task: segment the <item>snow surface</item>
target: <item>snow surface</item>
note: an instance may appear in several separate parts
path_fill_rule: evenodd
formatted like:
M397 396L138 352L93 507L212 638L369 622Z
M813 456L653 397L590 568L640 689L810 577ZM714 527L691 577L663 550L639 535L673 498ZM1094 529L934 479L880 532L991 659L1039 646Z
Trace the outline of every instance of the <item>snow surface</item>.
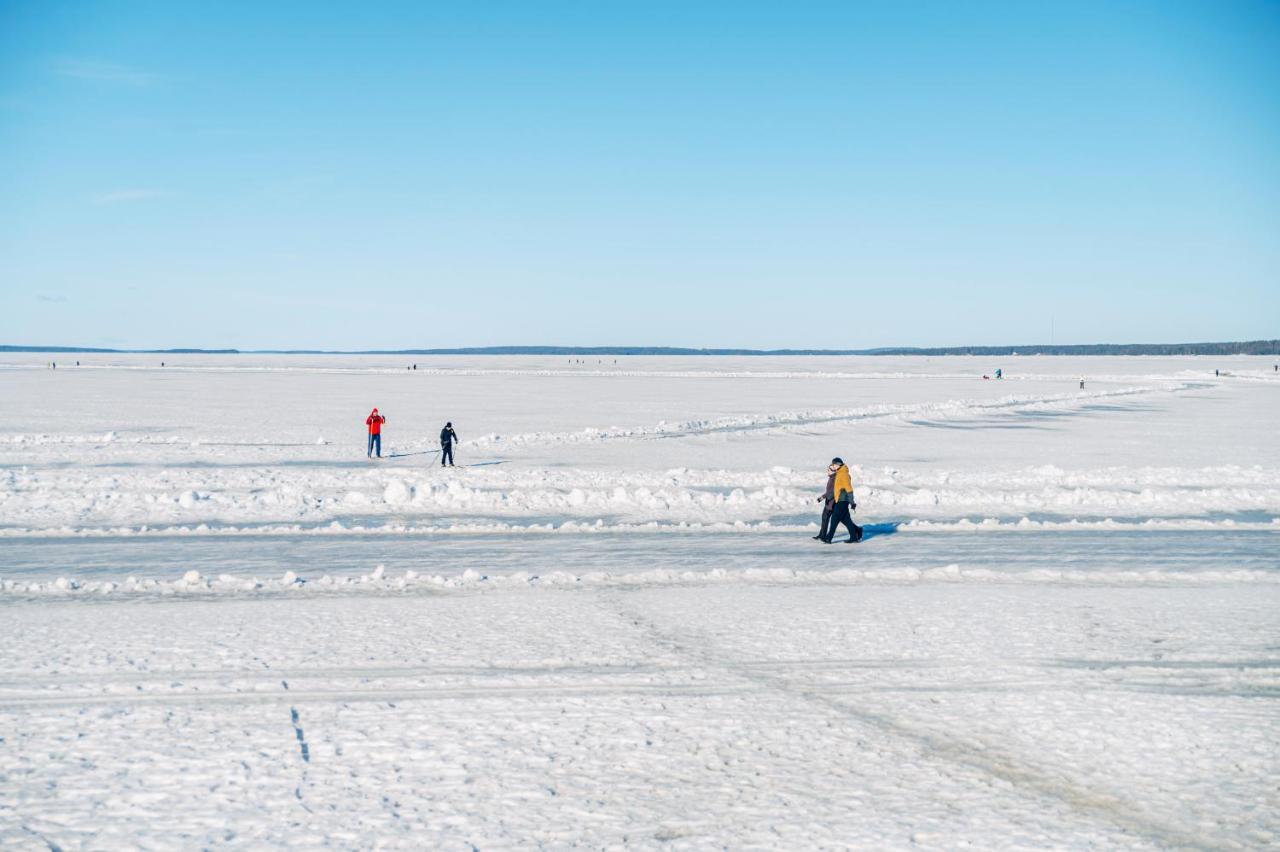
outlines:
M1267 358L616 358L470 358L407 356L81 356L0 355L0 846L22 848L222 846L589 847L1268 848L1280 842L1280 448L1280 378ZM853 464L862 545L812 542L826 461L837 453ZM375 404L387 415L382 461L364 458L364 417ZM446 419L459 430L458 469L440 469L433 439Z

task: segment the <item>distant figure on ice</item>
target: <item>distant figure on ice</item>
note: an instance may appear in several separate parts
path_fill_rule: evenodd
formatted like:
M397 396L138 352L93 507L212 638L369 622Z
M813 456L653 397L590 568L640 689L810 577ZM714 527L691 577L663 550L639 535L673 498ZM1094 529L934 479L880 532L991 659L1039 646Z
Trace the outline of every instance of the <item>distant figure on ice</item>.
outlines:
M367 456L372 458L376 450L377 458L381 458L381 426L386 422L386 418L380 414L378 409L375 407L367 418L366 423L368 427L368 447Z
M447 422L442 430L440 434L441 454L441 465L445 466L447 460L448 466L454 466L453 449L453 443L457 440L457 436L452 426L451 422Z
M833 463L827 468L828 476L824 493L817 501L823 503L823 507L820 525L819 535L812 536L815 540L826 541L828 527L834 511L835 498L834 487L838 466Z
M997 380L1002 379L1003 375L1002 373L1002 369L998 368L995 372L995 377Z
M841 458L837 457L832 460L831 465L836 468L832 489L835 500L834 510L829 526L823 539L824 543L832 543L837 528L841 523L848 529L850 536L845 543L856 543L862 539L863 530L853 523L850 513L856 506L853 497L850 471Z
M1085 379L1082 375L1079 379L1079 388L1084 390L1085 386Z

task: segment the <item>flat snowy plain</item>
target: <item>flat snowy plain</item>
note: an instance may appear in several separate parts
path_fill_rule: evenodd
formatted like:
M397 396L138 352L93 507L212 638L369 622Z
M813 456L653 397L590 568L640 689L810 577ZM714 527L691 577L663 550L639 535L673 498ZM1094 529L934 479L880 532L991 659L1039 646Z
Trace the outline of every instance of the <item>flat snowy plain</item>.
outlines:
M1280 378L1263 358L582 358L477 358L413 357L0 355L0 847L37 849L307 846L470 847L1275 848L1280 841ZM838 453L852 464L863 544L813 542L826 461ZM364 418L375 404L388 416L382 461L365 460ZM431 451L445 419L459 431L458 468L443 471Z

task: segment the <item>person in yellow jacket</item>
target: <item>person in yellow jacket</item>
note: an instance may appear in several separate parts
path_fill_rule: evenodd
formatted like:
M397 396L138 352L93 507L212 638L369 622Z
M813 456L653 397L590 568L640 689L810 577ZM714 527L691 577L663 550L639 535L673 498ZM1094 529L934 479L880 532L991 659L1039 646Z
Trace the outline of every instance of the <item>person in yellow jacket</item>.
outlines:
M832 543L837 527L843 523L850 533L847 543L856 543L862 539L863 530L852 522L851 511L855 506L850 471L841 458L837 457L832 459L831 465L836 468L832 490L835 501L834 511L829 526L823 539L824 543Z

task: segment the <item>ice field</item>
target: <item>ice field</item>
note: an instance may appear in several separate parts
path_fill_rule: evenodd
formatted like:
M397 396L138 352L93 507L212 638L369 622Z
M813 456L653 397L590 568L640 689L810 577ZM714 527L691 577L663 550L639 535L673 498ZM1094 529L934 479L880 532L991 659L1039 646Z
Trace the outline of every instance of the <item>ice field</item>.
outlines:
M430 357L426 356L0 355L0 847L35 849L308 846L479 847L1273 848L1280 843L1280 379L1272 358ZM851 463L863 543L814 542L826 464L836 454ZM387 416L382 460L366 460L364 419L375 405ZM457 467L443 470L433 452L446 419L458 430Z

